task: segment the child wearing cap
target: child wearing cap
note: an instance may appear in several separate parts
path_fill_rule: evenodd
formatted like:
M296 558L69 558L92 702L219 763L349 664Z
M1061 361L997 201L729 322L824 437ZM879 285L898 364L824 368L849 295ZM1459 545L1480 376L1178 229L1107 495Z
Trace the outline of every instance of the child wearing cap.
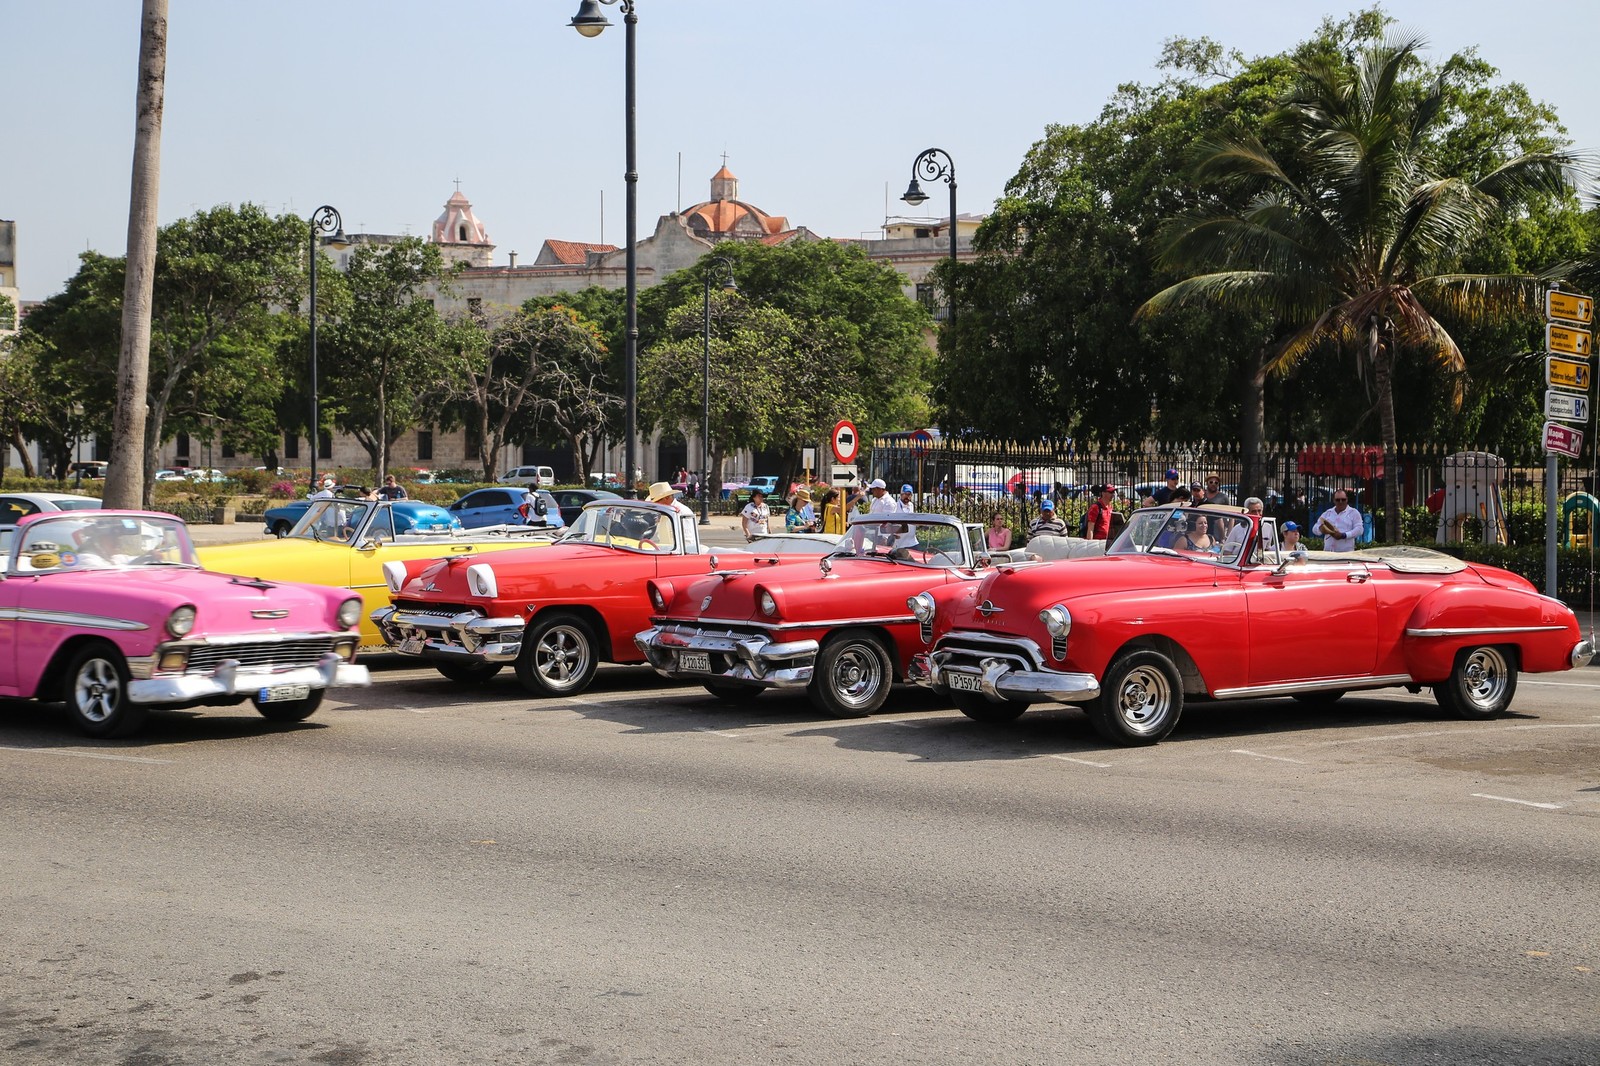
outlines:
M1297 551L1304 551L1304 546L1300 540L1300 529L1297 523L1293 521L1287 521L1282 527L1281 550L1285 554Z

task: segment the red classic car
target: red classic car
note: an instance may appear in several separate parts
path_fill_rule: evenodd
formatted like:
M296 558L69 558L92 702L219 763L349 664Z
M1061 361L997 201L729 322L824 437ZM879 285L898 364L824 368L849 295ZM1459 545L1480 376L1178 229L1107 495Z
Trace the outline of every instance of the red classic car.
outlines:
M250 700L264 717L280 721L299 721L314 713L331 684L367 684L367 668L353 664L362 601L345 590L259 580L200 570L183 522L168 514L99 510L43 513L23 519L16 528L0 590L0 696L65 701L75 724L89 735L110 736L133 732L151 708L231 705Z
M836 550L818 560L795 562L761 570L733 569L690 580L655 579L649 586L658 614L654 625L635 639L652 666L665 676L701 682L714 695L731 699L756 695L766 688L806 688L815 707L837 717L863 716L878 710L914 652L925 650L928 635L905 607L909 596L932 588L974 583L990 562L973 540L974 529L949 516L925 514L855 515Z
M1103 558L1001 567L981 583L913 597L911 609L936 631L932 649L912 663L912 679L950 696L966 715L984 721L1011 721L1033 702L1082 704L1102 737L1121 744L1153 744L1174 729L1188 697L1232 699L1290 696L1311 704L1331 703L1348 690L1431 686L1440 705L1463 718L1487 718L1508 708L1520 672L1549 672L1586 664L1595 653L1571 610L1511 572L1461 561L1430 550L1405 547L1338 553L1281 550L1275 522L1228 508L1140 509Z
M392 605L372 613L387 643L400 653L426 658L445 676L458 681L482 681L493 676L511 662L519 680L533 695L570 695L586 689L601 661L624 663L643 661L632 637L649 623L651 608L645 582L707 574L715 560L699 543L695 516L685 507L609 498L589 503L564 535L547 548L507 550L489 556L384 564L385 578L393 594ZM778 556L765 556L757 565L771 565ZM730 554L749 560L757 558L734 550Z

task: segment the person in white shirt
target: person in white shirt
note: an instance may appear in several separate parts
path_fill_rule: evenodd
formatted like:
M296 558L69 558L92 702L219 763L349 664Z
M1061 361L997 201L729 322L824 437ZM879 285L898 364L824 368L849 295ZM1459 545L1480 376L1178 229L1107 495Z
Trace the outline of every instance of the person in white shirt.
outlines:
M901 513L898 501L888 494L886 484L882 479L874 479L869 484L869 490L870 500L868 508L868 514L890 514Z
M915 491L912 485L903 483L897 503L899 510L904 513L914 513L916 508L914 496Z
M686 515L692 518L695 517L695 512L678 498L678 494L669 483L663 482L652 483L647 492L648 502L669 505L680 515Z
M1324 538L1324 551L1352 551L1364 527L1360 513L1348 505L1348 493L1344 490L1335 490L1333 498L1334 506L1325 511L1318 519L1317 530Z
M1225 539L1224 544L1242 544L1249 533L1250 522L1235 522ZM1258 516L1262 515L1264 511L1264 501L1256 497L1248 497L1244 504L1247 514Z
M335 479L331 477L325 477L322 481L320 490L310 493L309 499L313 500L328 499L334 498Z
M758 535L769 534L770 511L765 501L767 496L764 491L758 488L753 490L749 501L740 513L742 530L748 542Z

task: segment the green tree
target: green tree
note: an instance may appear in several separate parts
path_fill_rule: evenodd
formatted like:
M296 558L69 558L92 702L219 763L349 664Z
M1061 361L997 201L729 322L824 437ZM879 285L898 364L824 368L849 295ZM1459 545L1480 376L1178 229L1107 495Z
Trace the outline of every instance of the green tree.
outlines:
M448 274L436 245L408 236L388 246L361 245L352 255L345 273L330 276L330 320L325 331L319 331L319 387L328 399L323 411L338 428L353 435L370 456L376 481L387 473L391 446L404 431L430 421L447 393L445 368L451 351L447 327L431 300L421 294L429 285L448 286Z
M1145 306L1150 313L1197 303L1274 315L1293 327L1270 361L1273 368L1287 368L1313 352L1364 347L1363 369L1371 373L1383 444L1392 457L1397 443L1393 394L1395 359L1401 347L1425 353L1450 372L1463 369L1462 352L1434 309L1466 323L1530 315L1539 290L1533 275L1463 273L1459 254L1510 208L1541 195L1564 196L1570 156L1556 151L1519 155L1474 180L1439 170L1434 133L1447 119L1448 68L1418 94L1406 79L1424 42L1413 37L1388 40L1363 50L1352 65L1336 55L1302 55L1297 61L1297 82L1275 119L1289 150L1276 152L1250 133L1208 139L1195 173L1200 180L1233 184L1251 193L1243 210L1203 210L1178 217L1164 239L1163 259L1176 268L1203 271L1159 292ZM1399 463L1386 462L1386 500L1399 501ZM1399 539L1399 507L1386 508L1386 539Z

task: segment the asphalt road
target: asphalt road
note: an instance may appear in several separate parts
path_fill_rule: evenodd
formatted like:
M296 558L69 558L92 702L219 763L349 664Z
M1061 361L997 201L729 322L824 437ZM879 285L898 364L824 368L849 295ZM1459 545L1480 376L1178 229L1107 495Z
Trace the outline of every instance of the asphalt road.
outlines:
M1172 739L1151 749L1106 748L1077 711L1033 711L1007 727L981 726L905 690L884 715L857 721L820 720L801 697L773 696L734 706L636 669L604 669L591 692L569 702L532 701L508 676L471 690L403 662L374 660L374 687L344 691L303 727L277 728L248 713L162 713L132 742L88 742L65 730L58 709L0 704L0 777L5 783L0 1062L34 1063L797 1063L1596 1064L1600 1055L1600 671L1524 678L1512 717L1479 724L1446 719L1422 696L1349 697L1320 717L1288 701L1192 706Z

